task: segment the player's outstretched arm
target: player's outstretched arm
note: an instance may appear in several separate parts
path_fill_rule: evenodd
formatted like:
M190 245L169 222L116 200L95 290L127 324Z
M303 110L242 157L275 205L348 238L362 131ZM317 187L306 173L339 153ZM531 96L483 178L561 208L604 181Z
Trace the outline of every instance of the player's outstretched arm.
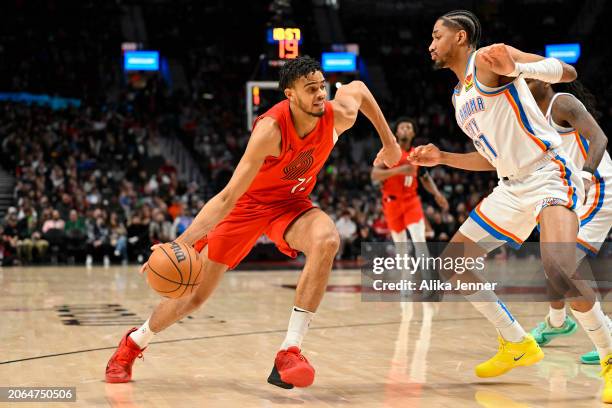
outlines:
M524 78L531 78L540 80L548 83L571 82L577 78L577 73L574 67L559 60L554 58L545 58L539 55L526 53L506 44L495 44L481 48L476 55L476 68L484 73L490 72L500 76L511 77L516 77L522 74Z
M371 173L371 179L374 181L383 181L391 177L399 175L409 175L414 172L414 167L406 164L391 168L387 168L383 165L373 166Z
M445 211L449 210L449 205L447 200L443 194L439 191L433 179L428 171L424 170L422 176L419 178L421 182L424 189L433 196L436 202L441 209Z
M439 148L432 144L417 146L408 157L409 161L414 164L426 167L431 167L442 164L451 167L472 171L492 171L496 168L490 163L478 152L464 153L453 153L440 151Z
M588 190L593 182L592 177L600 163L606 150L608 141L607 137L595 119L578 99L573 96L567 95L559 95L553 107L553 118L558 123L567 122L580 134L589 140L589 147L583 168L583 172L582 177L585 182L585 190Z
M199 212L192 223L175 241L192 245L208 233L218 223L230 213L238 199L245 193L253 181L267 156L276 156L280 155L281 134L280 129L275 120L265 117L258 122L251 136L245 151L232 176L225 188L206 203Z
M354 125L359 111L360 111L368 118L375 128L381 139L383 146L377 157L377 164L384 162L389 167L394 165L401 159L401 150L378 104L365 84L361 81L353 81L348 84L340 87L336 93L334 100L331 101L334 111L334 126L338 135L342 133Z

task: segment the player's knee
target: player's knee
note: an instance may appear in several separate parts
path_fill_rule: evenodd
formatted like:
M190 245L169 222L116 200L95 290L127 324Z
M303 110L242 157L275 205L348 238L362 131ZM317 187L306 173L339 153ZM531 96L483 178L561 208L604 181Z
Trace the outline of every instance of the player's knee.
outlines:
M340 245L340 238L338 233L335 229L333 230L324 232L319 234L315 238L314 243L312 247L312 251L316 253L331 256L335 256L339 249Z
M575 271L575 264L571 260L567 260L562 257L548 256L542 256L542 263L547 276L550 279L570 279L573 275Z
M543 264L546 276L552 289L563 298L568 295L568 293L571 288L569 273L562 265L561 263L554 259L542 259Z

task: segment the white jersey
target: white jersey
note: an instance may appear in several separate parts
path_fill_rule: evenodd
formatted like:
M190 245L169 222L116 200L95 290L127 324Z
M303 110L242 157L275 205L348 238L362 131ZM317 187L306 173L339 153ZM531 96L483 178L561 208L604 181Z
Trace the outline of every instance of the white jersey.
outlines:
M457 85L454 91L453 98L457 123L472 140L478 151L496 168L499 178L517 176L543 159L552 150L561 146L561 138L547 121L535 101L524 79L520 76L510 83L501 87L494 88L488 87L478 82L476 72L475 61L476 51L470 55L466 69L464 82Z
M553 96L546 113L546 118L551 126L558 132L561 137L563 150L567 153L569 157L575 165L577 169L582 169L589 149L589 141L575 129L570 127L564 127L557 124L552 117L552 107L557 97L561 95L568 95L575 98L574 95L567 93L557 93ZM595 175L597 180L607 182L608 186L612 181L612 159L606 150L599 165L596 170Z

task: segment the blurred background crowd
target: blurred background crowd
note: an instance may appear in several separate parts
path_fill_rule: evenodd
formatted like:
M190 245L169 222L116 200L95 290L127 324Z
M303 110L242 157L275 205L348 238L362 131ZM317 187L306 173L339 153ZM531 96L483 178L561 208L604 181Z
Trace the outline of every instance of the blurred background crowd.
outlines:
M420 126L414 144L434 143L445 150L460 152L472 150L470 141L455 124L450 97L454 84L452 74L433 70L427 50L431 29L436 17L457 6L456 2L394 1L293 2L282 0L227 4L223 2L156 1L142 8L138 2L122 1L105 2L103 6L90 0L68 5L54 1L11 0L2 4L6 23L0 29L0 92L25 92L73 98L80 102L62 107L0 99L0 151L2 163L0 178L0 256L2 265L41 263L116 263L143 262L152 243L170 241L183 232L203 204L227 183L249 139L245 116L245 83L249 80L275 77L253 39L261 37L261 49L265 44L265 29L278 22L300 26L304 35L303 53L315 56L335 43L358 43L360 51L360 70L353 77L329 76L331 82L361 79L370 87L390 122L401 115L413 116ZM576 65L581 79L595 94L602 117L599 123L608 134L612 127L612 81L604 74L612 52L605 42L611 31L605 20L611 9L607 2L521 1L462 2L482 19L483 44L504 41L526 51L541 53L545 43L578 41L583 45L581 58ZM354 128L343 134L320 175L312 199L335 220L344 243L339 259L357 259L362 241L389 241L389 231L382 215L379 187L370 180L371 164L380 144L370 124L362 117ZM448 241L478 202L498 183L495 173L470 173L437 166L429 172L450 203L450 211L441 211L427 192L422 195L429 241ZM166 58L158 75L127 75L122 71L121 43L137 39ZM251 259L271 259L282 255L264 251ZM529 3L534 13L522 15L520 3ZM258 251L271 245L262 236ZM204 23L225 20L224 26Z

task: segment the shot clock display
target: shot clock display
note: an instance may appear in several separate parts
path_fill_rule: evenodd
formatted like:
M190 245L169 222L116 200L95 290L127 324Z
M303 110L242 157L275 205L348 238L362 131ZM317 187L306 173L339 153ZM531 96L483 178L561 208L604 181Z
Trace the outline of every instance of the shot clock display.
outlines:
M282 65L283 61L284 60L297 58L300 54L299 49L302 42L302 34L300 28L282 27L268 28L267 37L267 41L271 46L268 53L269 60L271 66Z

